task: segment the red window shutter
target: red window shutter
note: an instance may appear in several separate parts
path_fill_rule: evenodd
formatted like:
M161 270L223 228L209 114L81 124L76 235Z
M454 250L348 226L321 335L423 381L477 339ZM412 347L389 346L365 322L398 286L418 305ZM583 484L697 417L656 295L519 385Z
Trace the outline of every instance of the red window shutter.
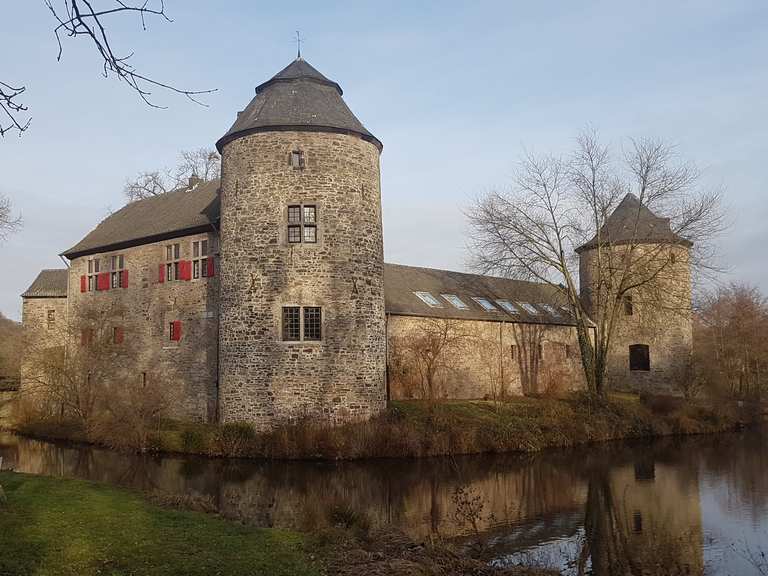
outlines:
M90 329L86 328L82 329L81 330L81 345L85 346L90 344Z
M213 256L210 256L207 261L207 276L212 278L215 274L215 267L214 260Z
M128 287L129 279L129 274L128 270L123 270L122 273L122 285L123 289Z
M192 262L188 260L180 261L180 275L181 279L187 281L191 280L192 274L191 275L192 267Z
M80 278L80 292L82 293L87 291L87 277L83 274Z
M177 320L172 323L173 327L172 340L175 341L180 341L182 332L182 322Z
M109 290L110 286L110 272L103 272L98 275L97 280L97 290L103 291L104 290Z
M122 344L124 339L124 332L122 327L116 327L114 337L116 345L117 344Z
M165 279L165 266L162 262L159 266L158 282L160 283L164 283Z

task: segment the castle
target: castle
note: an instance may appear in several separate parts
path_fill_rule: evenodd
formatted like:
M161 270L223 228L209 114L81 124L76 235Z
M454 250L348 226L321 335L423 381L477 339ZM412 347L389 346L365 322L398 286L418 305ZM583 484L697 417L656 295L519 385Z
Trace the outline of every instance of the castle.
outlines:
M101 377L132 378L166 392L168 416L205 421L247 421L264 430L281 420L312 417L334 422L365 418L384 410L388 399L420 397L418 379L399 354L414 332L434 321L451 321L467 338L450 352L451 362L441 370L435 395L442 398L480 398L542 390L556 380L574 389L584 385L574 322L556 291L544 284L384 263L379 158L383 145L353 114L342 99L342 88L299 57L257 89L255 96L216 145L221 155L221 180L205 182L192 178L186 188L129 204L112 214L62 255L70 262L67 269L42 271L23 295L23 324L28 342L50 347L63 354L101 339L114 355L114 372ZM635 304L620 317L608 373L614 386L644 390L668 388L691 354L691 316L673 322L656 321L659 313ZM614 241L621 240L623 219L640 213L646 243L666 243L677 257L678 279L689 286L688 243L671 235L668 221L653 215L630 194L609 219ZM590 293L590 265L594 244L580 247L582 294ZM107 311L95 316L82 313L93 306ZM121 360L120 351L129 346L136 352Z

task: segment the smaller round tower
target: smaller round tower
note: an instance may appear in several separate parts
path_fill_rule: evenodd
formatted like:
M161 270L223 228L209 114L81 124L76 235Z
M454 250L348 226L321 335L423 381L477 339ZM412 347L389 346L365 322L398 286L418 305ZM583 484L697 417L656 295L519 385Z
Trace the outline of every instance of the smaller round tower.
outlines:
M278 422L307 418L336 422L369 417L385 408L385 329L379 156L383 146L352 113L343 100L341 87L299 57L275 76L256 88L256 95L217 144L222 157L221 208L221 290L219 398L222 421L248 421L266 430Z
M671 229L669 219L660 217L643 205L635 195L628 194L605 222L600 234L576 250L580 258L580 291L589 315L596 322L600 321L601 307L596 304L598 298L615 298L623 277L625 286L640 285L629 290L617 305L614 328L607 362L608 384L610 388L644 392L674 393L679 391L678 384L688 375L692 351L692 309L690 256L691 242L675 234ZM631 260L635 269L624 272L622 265L630 248L633 252Z

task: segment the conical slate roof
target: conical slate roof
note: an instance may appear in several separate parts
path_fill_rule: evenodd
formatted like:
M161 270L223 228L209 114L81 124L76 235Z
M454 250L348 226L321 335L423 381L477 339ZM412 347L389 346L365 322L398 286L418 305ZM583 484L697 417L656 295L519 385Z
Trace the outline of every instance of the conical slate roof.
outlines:
M618 244L637 243L670 243L691 246L691 242L681 237L672 231L669 219L658 216L640 202L637 196L629 192L602 226L600 237L604 243ZM598 246L598 236L596 235L593 239L576 249L577 253Z
M230 129L216 144L219 151L229 142L239 137L256 132L280 130L301 130L355 134L372 143L381 150L382 143L367 130L351 111L342 98L343 91L337 83L327 78L302 58L299 57L269 80L256 88L256 95L244 110L238 114L237 119Z

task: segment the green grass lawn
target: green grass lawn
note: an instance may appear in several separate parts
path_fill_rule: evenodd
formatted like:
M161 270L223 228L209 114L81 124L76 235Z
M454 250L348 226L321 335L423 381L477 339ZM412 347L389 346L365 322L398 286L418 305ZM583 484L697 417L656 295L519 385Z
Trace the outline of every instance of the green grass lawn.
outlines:
M320 573L310 562L301 536L292 532L248 527L207 514L167 509L149 503L138 494L116 488L81 481L56 479L4 472L0 476L7 499L6 505L0 504L0 576L117 575L311 575Z

